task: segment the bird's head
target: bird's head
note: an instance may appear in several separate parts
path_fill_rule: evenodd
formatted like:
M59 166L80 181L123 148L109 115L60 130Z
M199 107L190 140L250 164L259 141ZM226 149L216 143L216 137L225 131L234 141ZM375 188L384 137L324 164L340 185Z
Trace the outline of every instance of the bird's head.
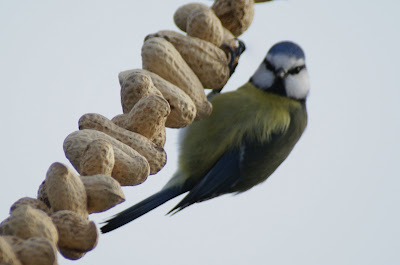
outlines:
M269 50L265 58L250 80L255 86L263 90L299 100L305 100L309 91L309 82L308 73L305 64L305 56L303 51L297 44L287 41L276 43L270 50Z

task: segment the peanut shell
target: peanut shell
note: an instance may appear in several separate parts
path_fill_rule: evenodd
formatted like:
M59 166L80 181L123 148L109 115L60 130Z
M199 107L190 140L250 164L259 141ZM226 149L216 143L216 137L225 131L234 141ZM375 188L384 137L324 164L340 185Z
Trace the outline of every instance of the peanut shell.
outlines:
M44 180L39 187L38 192L37 199L43 202L47 207L51 209L51 206L48 197L46 189L46 185Z
M81 178L84 184L88 198L87 200L88 204L87 208L89 213L97 213L105 211L124 201L125 201L125 197L119 184L116 180L108 176L102 175L95 175L91 176L86 176Z
M190 97L178 87L159 76L149 71L142 69L135 69L122 72L119 75L121 86L121 95L124 112L125 113L125 109L132 109L133 105L131 104L138 102L134 100L123 99L126 97L131 97L136 99L141 98L150 94L154 94L158 95L158 93L153 93L153 90L144 90L150 93L145 92L139 93L139 89L133 85L137 83L125 81L134 79L143 75L151 77L152 82L157 90L161 92L162 96L169 102L171 111L166 120L165 126L171 128L182 128L192 123L196 115L196 108Z
M191 68L201 82L203 87L213 89L222 89L229 79L230 75L229 63L229 59L224 51L211 43L194 37L186 36L177 32L164 30L148 36L149 38L154 37L161 37L167 40L174 45L182 57Z
M126 71L119 74L119 80L121 87L121 101L124 114L129 113L135 104L141 99L147 96L152 95L157 95L162 97L162 93L155 87L150 76L142 72L138 72L134 75Z
M187 24L186 31L189 36L196 37L205 41L212 43L218 47L222 44L224 37L224 29L221 22L214 12L210 9L199 9L192 12L189 16L187 20Z
M8 236L0 236L2 238L7 241L10 245L12 247L16 246L14 245L23 244L21 243L25 240L16 236L6 235Z
M58 246L64 248L71 249L75 250L79 252L87 252L93 249L97 245L98 237L98 232L94 223L84 218L72 211L65 210L63 211L59 211L51 215L53 221L57 228L59 235L59 239Z
M167 101L162 97L155 95L150 95L141 99L137 103L128 114L122 114L117 118L112 120L115 124L130 131L138 133L148 138L157 146L163 147L165 143L165 122L170 112L170 107Z
M0 264L17 265L22 265L22 263L18 260L17 256L9 242L2 236L0 236Z
M83 176L93 175L100 174L111 176L114 167L115 161L114 152L112 144L103 139L96 139L89 143L85 149L82 155L80 162L80 174Z
M10 214L12 214L12 210L13 211L19 207L24 205L28 205L31 206L31 207L42 211L49 215L51 214L51 211L49 207L43 202L37 199L26 197L24 197L15 202L10 208Z
M71 169L63 164L56 162L51 165L47 172L46 180L46 192L53 212L64 210L69 210L73 211L86 218L88 214L87 211L87 197L86 193L85 188L79 176L74 173Z
M190 14L195 11L200 10L207 10L211 8L201 3L190 3L182 6L177 9L173 17L174 21L178 28L185 32L186 32L187 22L187 20Z
M131 149L135 150L147 160L150 167L150 174L155 174L166 164L166 154L163 148L157 146L147 138L137 133L135 133L118 126L108 119L100 114L90 113L82 116L79 121L79 129L81 130L90 129L105 133L105 134L97 134L92 137L102 139L110 142L113 146L117 147L128 154L136 157L136 153L132 154ZM131 148L129 149L122 145L121 142Z
M50 218L46 213L40 210L35 209L28 205L22 205L13 210L9 218L3 221L0 225L0 235L7 235L16 236L22 239L27 239L31 237L42 237L48 239L56 244L58 240L57 230Z
M237 43L236 38L228 29L224 28L223 29L224 32L223 43L221 44L229 46L233 49L236 49L238 47Z
M241 35L245 31L249 28L253 19L254 15L254 0L216 0L211 7L217 16L220 20L223 26L229 30L233 35L237 37Z
M133 186L138 185L144 182L147 178L150 172L149 166L146 159L144 157L140 156L133 158L126 153L119 149L114 146L114 153L117 158L115 166L113 170L112 177L119 182L120 186Z
M137 152L127 145L102 132L88 129L85 129L71 133L64 141L64 152L71 163L80 173L80 160L85 149L89 143L96 139L103 139L112 144L114 153L115 162L112 174L112 177L119 181L121 185L135 185L139 184L145 180L150 172L149 164L146 159Z
M212 111L212 106L210 102L208 102L201 83L200 81L173 45L163 38L154 37L146 39L142 48L142 62L143 68L157 74L168 81L182 89L193 101L196 106L197 113L196 114L196 119L199 120L208 117Z
M36 237L32 237L19 244L15 245L14 248L18 258L22 263L24 265L57 265L57 249L54 243L46 238Z
M58 249L59 251L62 255L64 257L67 259L72 260L77 260L83 257L88 252L83 252L72 249L62 247L58 246Z

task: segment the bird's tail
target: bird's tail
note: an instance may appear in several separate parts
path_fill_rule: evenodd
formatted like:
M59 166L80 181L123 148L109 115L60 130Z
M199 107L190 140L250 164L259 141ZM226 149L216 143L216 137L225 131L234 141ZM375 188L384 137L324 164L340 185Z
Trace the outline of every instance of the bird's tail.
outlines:
M131 207L119 213L104 223L108 223L101 228L101 232L106 233L116 229L136 219L166 202L175 197L183 193L182 190L176 187L172 187L170 188L164 189Z

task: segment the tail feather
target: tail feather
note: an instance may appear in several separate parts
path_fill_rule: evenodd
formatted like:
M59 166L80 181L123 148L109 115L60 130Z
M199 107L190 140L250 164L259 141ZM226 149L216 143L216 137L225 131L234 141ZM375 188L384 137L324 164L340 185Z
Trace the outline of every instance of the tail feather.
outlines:
M110 219L104 223L108 223L101 228L101 232L106 233L116 229L136 219L166 202L175 197L183 193L181 189L173 188L168 189L159 191L159 192L151 196L135 205L130 207L114 216Z

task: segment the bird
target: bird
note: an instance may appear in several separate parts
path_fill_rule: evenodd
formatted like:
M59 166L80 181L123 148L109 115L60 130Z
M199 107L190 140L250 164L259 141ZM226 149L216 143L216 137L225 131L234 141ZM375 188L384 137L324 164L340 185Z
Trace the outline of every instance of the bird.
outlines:
M162 189L153 195L117 214L107 221L101 229L102 233L106 233L116 229L134 220L177 196L187 193L183 198L168 214L173 214L193 204L227 194L240 194L265 181L281 164L288 156L302 135L307 125L307 117L306 100L310 90L309 77L305 61L305 53L299 45L291 41L281 41L272 46L265 57L248 82L233 91L225 92L213 95L211 99L213 111L209 117L195 122L183 129L178 160L178 170Z

